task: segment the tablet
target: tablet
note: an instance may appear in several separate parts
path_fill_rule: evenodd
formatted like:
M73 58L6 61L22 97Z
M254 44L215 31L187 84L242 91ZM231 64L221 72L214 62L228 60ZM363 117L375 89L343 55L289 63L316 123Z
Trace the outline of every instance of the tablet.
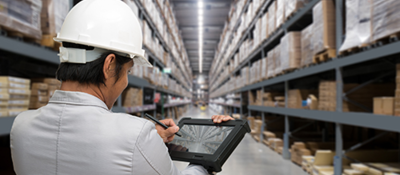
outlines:
M243 120L233 120L221 123L222 124L216 124L210 119L198 119L184 118L179 121L178 125L180 129L178 133L182 135L182 137L175 136L173 141L168 144L169 152L172 159L173 160L189 162L192 164L198 164L204 166L209 171L220 172L222 166L240 142L246 133L251 131L247 122Z

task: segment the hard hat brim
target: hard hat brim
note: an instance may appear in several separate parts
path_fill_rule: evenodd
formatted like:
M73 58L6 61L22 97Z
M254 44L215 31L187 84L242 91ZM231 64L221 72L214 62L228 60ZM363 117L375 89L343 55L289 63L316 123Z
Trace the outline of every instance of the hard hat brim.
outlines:
M132 58L134 62L134 65L137 65L147 67L153 67L153 65L140 53L134 52L127 50L125 50L110 46L106 46L100 45L94 43L81 41L77 42L76 40L72 40L64 38L58 37L53 37L54 41L61 42L68 42L73 43L90 46L104 49L112 51L121 52L121 53L130 54L135 56L136 57ZM144 51L143 52L144 54ZM139 60L136 60L137 59Z

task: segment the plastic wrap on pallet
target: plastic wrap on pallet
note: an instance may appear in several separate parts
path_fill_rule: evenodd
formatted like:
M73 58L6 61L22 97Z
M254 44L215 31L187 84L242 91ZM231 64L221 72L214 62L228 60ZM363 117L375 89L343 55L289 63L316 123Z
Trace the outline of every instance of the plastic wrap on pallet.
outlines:
M310 24L310 25L301 31L301 66L305 66L310 64L313 63L313 46L311 36L312 36L313 28L313 24Z
M268 9L268 36L275 31L276 27L276 1L275 2L274 0Z
M290 69L294 69L298 67L299 67L301 59L301 46L300 42L301 34L300 32L289 32L281 39L280 48L281 67L282 71L285 71Z
M241 74L244 80L244 82L243 80L244 85L248 85L249 83L249 68L247 67L245 67L241 69Z
M70 8L70 6L69 1L61 0L43 0L42 8L41 13L41 29L43 34L56 35L60 30L63 22Z
M305 4L309 3L311 1L309 0L286 0L285 5L285 19L286 19L292 15L294 13L301 8L305 6Z
M313 54L315 55L326 50L327 49L335 49L336 47L336 24L335 9L334 5L333 0L321 0L319 3L314 6L313 11L313 29L312 36L313 50Z
M42 5L42 0L0 0L0 26L6 29L11 31L21 33L25 37L37 39L41 39L42 34L41 29L40 17Z
M278 0L274 1L276 2L276 27L278 27L282 25L285 19L285 1L287 0Z
M261 62L262 67L261 74L262 79L268 78L267 77L267 72L268 74L267 70L268 72L267 61L268 58L266 57L264 58L262 58L262 64Z
M268 36L268 13L266 13L262 16L261 20L262 18L261 29L261 41L265 40Z
M272 50L268 53L267 62L267 77L271 77L275 76L275 59L274 57L275 55L273 50Z
M276 75L282 72L282 66L281 64L282 58L280 54L281 54L281 46L279 45L277 46L273 49L274 54L275 66L274 74Z
M383 38L388 37L392 34L399 33L400 31L400 1L396 0L373 0L373 4L372 25L372 30L373 40L376 41Z
M352 48L361 46L363 44L370 42L371 30L371 16L372 4L372 0L346 0L346 37L339 51L344 51Z

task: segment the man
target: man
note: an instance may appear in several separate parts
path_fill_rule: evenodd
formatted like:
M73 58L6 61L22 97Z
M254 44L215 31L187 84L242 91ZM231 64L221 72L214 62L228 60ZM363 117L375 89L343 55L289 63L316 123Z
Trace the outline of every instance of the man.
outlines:
M144 174L208 174L202 166L196 165L190 165L181 172L175 167L169 156L165 143L172 141L175 134L179 129L172 120L162 120L170 129L165 129L144 119L125 114L111 112L110 110L118 97L127 86L128 82L128 73L132 66L152 66L144 57L144 52L142 48L142 34L138 20L129 7L119 0L84 0L75 6L67 16L60 32L55 40L63 43L59 54L61 63L57 72L57 78L62 81L61 90L55 92L48 105L37 110L28 111L21 114L16 118L11 131L11 141L12 157L16 173L21 175L76 174L92 175L107 174ZM214 122L218 123L233 119L228 116L213 116Z

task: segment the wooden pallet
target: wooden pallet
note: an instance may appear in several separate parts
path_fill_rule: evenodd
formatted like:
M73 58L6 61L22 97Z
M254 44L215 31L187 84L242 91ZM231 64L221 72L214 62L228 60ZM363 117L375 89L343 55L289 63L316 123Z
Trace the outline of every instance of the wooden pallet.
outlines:
M40 45L40 39L37 39L22 33L17 31L15 31L9 28L0 26L0 31L1 35L7 36L11 38L13 38L17 40L26 42L31 43L38 45Z
M313 63L318 63L328 61L328 60L336 57L336 49L326 49L326 50L318 54L313 57Z
M400 32L396 32L396 33L391 34L385 37L383 37L380 39L376 40L370 43L372 44L368 45L371 47L377 47L400 40Z
M56 36L52 35L42 35L42 39L40 43L43 46L51 48L53 50L58 51L59 49L60 46L61 48L61 43L59 42L54 41L54 39L52 39Z

